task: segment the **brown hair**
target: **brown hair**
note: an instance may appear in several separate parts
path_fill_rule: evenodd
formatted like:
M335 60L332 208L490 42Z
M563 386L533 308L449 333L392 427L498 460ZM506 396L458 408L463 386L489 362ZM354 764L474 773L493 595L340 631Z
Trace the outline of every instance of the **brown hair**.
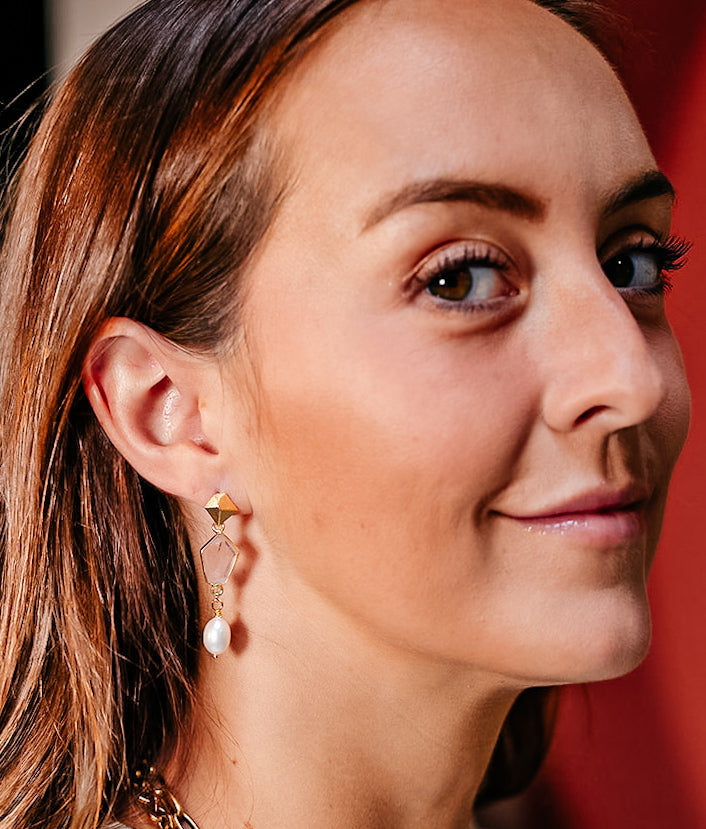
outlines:
M269 92L324 24L357 0L150 0L100 38L61 87L41 123L16 182L0 260L4 325L0 335L0 423L2 427L0 589L0 820L3 826L94 827L125 807L127 777L142 762L160 762L174 753L188 728L196 688L198 604L193 559L177 502L141 479L104 437L81 389L81 368L91 341L109 316L132 316L187 349L210 352L233 340L238 278L274 216L283 182L259 120ZM509 719L478 799L487 801L512 793L530 780L547 749L543 689L522 694ZM595 6L582 0L539 1L597 41Z

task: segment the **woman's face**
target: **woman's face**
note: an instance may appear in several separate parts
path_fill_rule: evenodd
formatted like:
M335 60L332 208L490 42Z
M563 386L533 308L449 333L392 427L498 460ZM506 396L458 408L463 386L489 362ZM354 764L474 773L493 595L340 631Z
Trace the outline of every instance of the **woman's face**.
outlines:
M356 5L288 81L275 108L274 130L292 171L286 198L247 283L244 317L246 344L228 367L232 413L244 406L251 444L237 443L226 459L244 480L253 505L251 528L261 567L287 593L287 614L334 616L395 647L470 666L521 684L601 678L630 669L643 655L650 635L645 582L658 538L668 480L687 430L688 394L679 352L665 317L660 270L669 257L658 248L669 232L671 198L621 86L594 48L560 20L525 0L390 0ZM258 610L244 601L244 623L256 625Z

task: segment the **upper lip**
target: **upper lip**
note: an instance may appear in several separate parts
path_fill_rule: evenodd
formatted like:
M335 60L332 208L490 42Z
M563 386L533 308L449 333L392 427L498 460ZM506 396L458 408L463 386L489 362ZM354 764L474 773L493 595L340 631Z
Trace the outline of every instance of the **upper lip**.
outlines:
M638 508L649 498L646 488L632 484L619 489L602 488L586 491L582 493L567 497L545 506L520 512L503 511L505 515L519 520L544 519L566 515L589 514Z

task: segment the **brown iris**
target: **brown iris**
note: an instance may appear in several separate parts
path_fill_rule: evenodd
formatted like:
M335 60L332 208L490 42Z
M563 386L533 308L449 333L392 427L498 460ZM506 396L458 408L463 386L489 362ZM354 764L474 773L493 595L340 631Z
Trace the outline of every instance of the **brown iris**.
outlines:
M438 276L429 283L428 289L431 294L446 300L457 301L465 299L469 294L473 286L473 277L468 269L457 269L459 270L447 271Z

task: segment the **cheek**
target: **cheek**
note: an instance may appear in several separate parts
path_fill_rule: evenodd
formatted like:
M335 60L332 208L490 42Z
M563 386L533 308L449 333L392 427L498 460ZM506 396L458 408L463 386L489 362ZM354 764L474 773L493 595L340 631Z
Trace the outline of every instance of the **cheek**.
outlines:
M650 423L652 443L659 458L660 469L666 484L685 442L689 426L691 406L691 397L681 353L677 342L671 330L666 325L654 334L652 345L656 360L660 366L665 382L665 396L662 404Z
M426 346L404 329L386 325L327 331L320 329L315 338L300 339L291 335L277 347L278 355L261 366L261 451L268 457L267 472L277 478L289 497L306 500L306 494L316 495L316 502L309 505L313 516L322 503L334 503L339 511L367 514L414 496L450 502L469 493L488 493L504 483L514 457L520 452L533 411L533 399L526 376L488 347L474 355L467 345L450 342Z
M647 531L646 562L648 571L652 564L661 533L670 479L676 462L684 445L689 425L690 411L690 393L678 344L666 323L658 328L645 329L653 360L660 368L664 383L664 396L658 408L650 419L636 428L621 432L616 436L628 470L637 478L652 482L655 490L647 511Z
M448 625L454 601L464 613L477 600L489 578L480 516L488 500L508 482L533 418L532 394L525 372L505 357L504 346L474 350L460 340L425 344L408 324L358 325L338 318L334 327L321 323L306 339L298 337L294 328L283 339L281 329L263 337L258 352L268 357L260 365L261 397L259 456L258 514L268 536L315 588L369 615L380 609L400 622L422 616ZM269 339L278 356L265 348Z

